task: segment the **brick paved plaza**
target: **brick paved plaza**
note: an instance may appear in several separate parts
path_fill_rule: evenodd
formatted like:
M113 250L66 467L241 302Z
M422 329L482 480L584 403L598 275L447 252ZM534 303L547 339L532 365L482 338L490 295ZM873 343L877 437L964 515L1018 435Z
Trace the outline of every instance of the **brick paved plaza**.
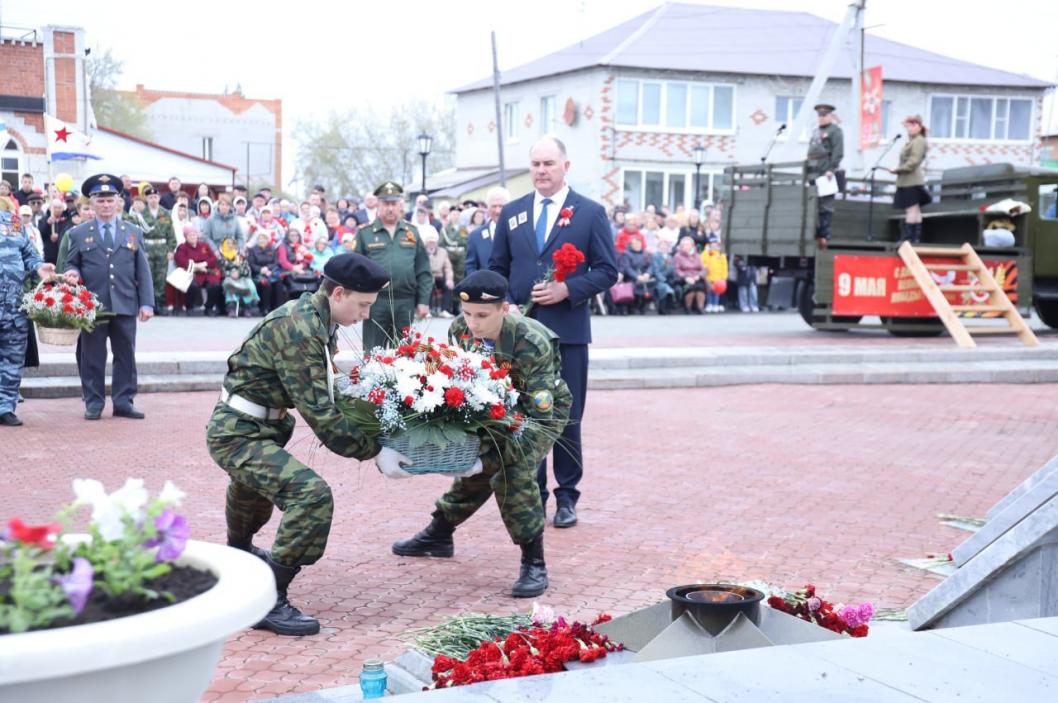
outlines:
M966 534L938 524L937 512L981 516L993 502L1057 452L1058 389L1051 385L897 386L749 386L681 391L592 391L585 423L586 466L579 526L570 530L547 529L546 544L551 587L541 600L572 616L626 612L660 599L668 586L693 581L763 579L791 587L810 580L835 599L871 599L879 607L905 608L937 582L934 576L896 564L896 558L952 549ZM504 595L517 573L518 550L508 542L493 503L458 531L454 560L417 560L392 556L389 544L420 529L446 482L435 476L388 482L370 462L359 464L319 449L304 423L295 434L293 452L319 470L335 490L336 516L326 557L295 580L291 598L323 622L321 635L297 640L249 630L230 640L205 701L243 701L354 683L365 657L391 658L403 651L399 633L466 610L502 613L531 606ZM184 507L196 539L223 541L225 475L211 462L204 444L204 426L216 398L214 393L144 394L137 403L149 414L145 422L109 418L109 406L101 423L84 422L79 400L31 400L18 409L27 426L2 431L6 515L41 521L72 497L70 482L73 477L97 477L113 490L128 476L144 477L154 491L169 477L189 494Z

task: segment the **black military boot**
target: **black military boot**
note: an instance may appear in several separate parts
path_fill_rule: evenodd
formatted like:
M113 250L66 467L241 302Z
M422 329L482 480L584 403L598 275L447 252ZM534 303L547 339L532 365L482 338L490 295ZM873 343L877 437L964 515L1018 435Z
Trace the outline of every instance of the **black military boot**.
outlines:
M548 579L544 560L543 539L543 532L529 543L519 545L522 553L520 576L512 588L512 596L518 598L527 598L539 596L548 588Z
M396 542L391 546L394 554L402 556L417 556L452 557L454 553L454 544L452 536L455 528L443 515L440 511L434 511L431 523L424 529L410 539Z
M266 629L280 635L291 636L299 636L314 635L320 632L320 626L318 620L304 614L289 602L287 595L288 586L299 571L301 567L288 567L280 565L268 558L266 561L272 570L276 580L277 599L273 608L260 622L254 625L254 629Z
M247 552L267 562L271 559L271 551L269 550L258 548L253 545L251 539L244 542L235 540L228 538L228 546L237 549Z
M910 225L909 224L910 232L910 240L913 244L917 244L921 242L922 228L922 223L915 223Z
M901 221L899 226L900 230L900 235L897 243L902 243L906 241L911 241L912 235L912 225L905 221Z

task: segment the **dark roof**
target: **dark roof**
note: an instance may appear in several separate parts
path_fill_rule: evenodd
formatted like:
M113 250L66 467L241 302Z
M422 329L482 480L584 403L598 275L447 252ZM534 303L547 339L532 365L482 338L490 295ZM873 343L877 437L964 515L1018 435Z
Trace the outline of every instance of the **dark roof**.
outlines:
M501 73L501 83L508 84L599 66L656 70L812 77L838 24L804 12L775 11L673 3L669 3L557 52ZM973 64L867 34L865 46L865 66L883 65L883 80L938 84L1046 88L1051 84L1031 77ZM849 79L854 72L854 47L850 44L839 58L831 77ZM462 86L452 91L457 94L491 87L491 77Z

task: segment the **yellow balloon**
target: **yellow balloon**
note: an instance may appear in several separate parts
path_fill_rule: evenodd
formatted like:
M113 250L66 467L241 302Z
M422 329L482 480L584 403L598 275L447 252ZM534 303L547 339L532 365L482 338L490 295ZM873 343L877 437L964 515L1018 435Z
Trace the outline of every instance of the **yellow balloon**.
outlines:
M66 173L59 173L55 179L55 187L61 192L71 192L74 188L74 182L72 177Z

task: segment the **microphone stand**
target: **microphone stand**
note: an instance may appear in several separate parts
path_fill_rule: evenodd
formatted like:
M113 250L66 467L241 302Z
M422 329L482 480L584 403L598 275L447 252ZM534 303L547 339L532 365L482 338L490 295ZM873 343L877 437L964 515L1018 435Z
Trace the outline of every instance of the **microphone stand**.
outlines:
M899 134L893 138L877 159L874 165L870 168L869 191L868 222L868 228L866 241L873 241L873 207L875 191L875 181L876 171L881 168L880 164L891 149L903 136Z
M766 161L771 151L776 143L779 136L785 131L787 127L786 123L782 123L771 140L765 153L761 158L761 167L760 174L763 175L766 170Z

